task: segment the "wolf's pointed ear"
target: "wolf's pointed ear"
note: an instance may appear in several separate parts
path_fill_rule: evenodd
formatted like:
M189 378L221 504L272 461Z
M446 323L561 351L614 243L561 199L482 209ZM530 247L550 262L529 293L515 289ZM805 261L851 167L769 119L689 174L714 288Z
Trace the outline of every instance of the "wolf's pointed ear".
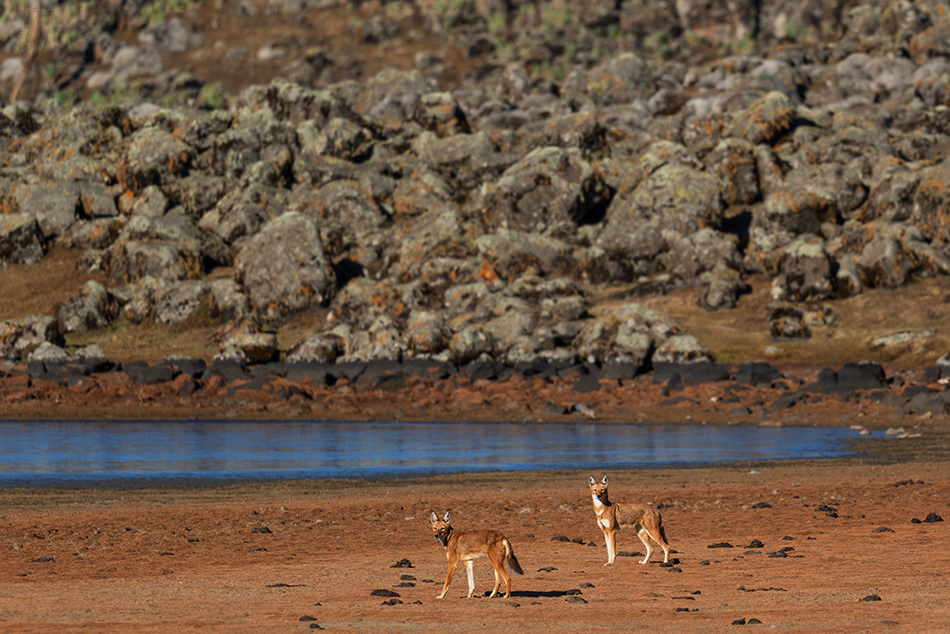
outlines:
M589 483L592 487L595 483L595 481L593 477L591 476L589 479Z
M602 484L605 486L606 486L608 482L607 475L604 475L602 480Z
M450 521L450 515L448 509L445 513L443 520L447 523L451 522Z
M433 512L435 511L431 512L431 516L430 519L432 523L434 523L439 520L435 512Z

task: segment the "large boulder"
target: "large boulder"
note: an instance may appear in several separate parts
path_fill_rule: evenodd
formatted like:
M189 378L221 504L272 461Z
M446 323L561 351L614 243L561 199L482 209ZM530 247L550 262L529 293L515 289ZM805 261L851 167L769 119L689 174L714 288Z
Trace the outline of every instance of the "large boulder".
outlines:
M247 291L253 310L267 321L278 321L287 315L310 307L327 304L335 293L335 275L325 255L316 226L300 213L288 212L267 223L258 234L252 237L242 246L235 259L239 280Z
M51 316L29 316L22 318L8 321L0 322L0 359L15 360L20 360L44 343L63 345L64 340L56 318Z
M10 263L17 264L33 264L38 262L43 258L44 254L40 238L39 226L34 216L28 213L16 213L14 214L0 214L0 268Z
M598 220L609 198L608 192L599 180L592 166L582 158L579 150L554 147L537 148L506 170L500 179L489 188L481 209L486 227L518 229L531 232L544 233L565 223L572 225L589 224Z
M202 237L194 226L185 219L166 216L159 218L139 216L131 218L120 233L111 250L111 272L113 277L132 282L148 278L171 281L198 277L203 271Z
M79 295L64 302L58 309L56 315L60 331L65 334L82 331L99 329L107 326L115 320L119 312L118 302L112 295L101 283L91 280L81 287Z

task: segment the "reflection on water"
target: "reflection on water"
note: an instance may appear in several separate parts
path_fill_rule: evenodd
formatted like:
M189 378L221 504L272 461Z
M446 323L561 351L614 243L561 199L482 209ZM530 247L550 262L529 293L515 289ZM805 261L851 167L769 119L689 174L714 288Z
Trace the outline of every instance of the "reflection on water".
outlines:
M507 424L280 422L109 422L0 422L0 487L80 484L113 479L262 479L360 477L538 469L608 469L747 460L826 458L848 455L846 440L858 434L846 428L622 425L588 424Z

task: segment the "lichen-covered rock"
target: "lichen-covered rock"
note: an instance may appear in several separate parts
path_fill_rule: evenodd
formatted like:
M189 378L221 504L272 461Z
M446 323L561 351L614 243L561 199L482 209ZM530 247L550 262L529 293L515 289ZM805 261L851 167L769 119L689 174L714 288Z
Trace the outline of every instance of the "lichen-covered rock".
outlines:
M712 362L711 355L694 335L674 335L658 345L651 360L658 363L691 363Z
M342 352L344 348L342 337L334 333L322 332L311 336L291 350L286 359L286 363L333 363Z
M478 325L470 325L464 327L453 335L450 339L447 347L448 359L455 364L463 364L477 359L483 355L491 354L494 344L491 335L482 327Z
M247 291L253 310L266 321L279 321L286 316L309 307L328 303L335 293L335 275L327 260L315 224L300 214L291 212L282 215L269 222L243 245L235 258L235 264L240 282Z
M718 179L710 174L671 162L651 173L636 189L628 199L616 199L607 210L606 220L595 242L618 267L618 274L648 273L656 271L655 257L669 249L672 237L689 235L703 228L719 228L724 207L720 194Z
M444 332L445 316L442 311L415 310L411 313L406 322L406 337L410 351L413 356L419 357L438 354L445 348L445 337Z
M44 240L51 240L64 234L76 220L80 196L80 186L74 181L57 181L35 180L30 182L22 183L14 187L11 196L17 211L28 214L35 218Z
M121 231L111 250L111 273L113 277L132 282L147 278L172 281L199 277L203 270L202 240L195 227L185 219L166 216L159 218L140 216L130 219Z
M493 273L502 279L510 282L522 276L536 276L561 275L571 272L574 267L570 246L559 240L535 233L513 230L499 229L496 233L481 235L475 242L479 252L492 269Z
M651 66L642 58L634 53L623 53L605 61L588 72L584 89L586 94L598 106L630 102L639 99L645 99L655 92L655 82Z
M118 303L109 291L100 283L91 279L81 287L79 295L66 301L58 308L56 316L60 331L64 334L98 329L106 327L118 317L119 311Z
M29 316L0 323L0 359L19 360L24 358L41 344L45 342L61 346L65 343L56 318L52 316Z
M219 279L209 283L210 304L209 308L211 316L222 322L238 321L251 313L249 299L234 279Z
M34 216L29 213L16 213L14 214L0 214L0 268L10 264L34 264L43 259L44 253L41 242L39 226Z
M149 126L136 131L132 136L120 170L120 179L127 189L138 191L149 185L162 185L175 176L184 175L195 158L195 150L166 130Z
M796 107L784 92L772 91L763 96L744 110L736 114L733 124L727 132L728 136L744 139L752 144L769 143L776 140L791 129L794 123L796 115Z
M582 158L578 151L553 147L544 147L535 150L509 168L489 190L485 197L482 213L486 227L516 229L543 234L565 223L576 225L591 223L603 210L608 200L608 192L602 186L590 164Z
M806 237L795 241L784 250L778 265L783 293L783 297L798 301L820 301L834 297L834 280L831 261L825 250L823 242L819 239Z
M152 314L156 324L173 324L182 322L197 312L208 293L208 283L202 280L187 280L171 284L155 292L152 297L153 305Z

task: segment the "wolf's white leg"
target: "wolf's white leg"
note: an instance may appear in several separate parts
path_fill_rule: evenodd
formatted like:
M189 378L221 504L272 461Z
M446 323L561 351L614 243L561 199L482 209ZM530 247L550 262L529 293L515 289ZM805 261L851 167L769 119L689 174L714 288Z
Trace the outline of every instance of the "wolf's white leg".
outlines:
M645 528L640 528L637 533L639 537L644 545L646 550L646 554L644 558L640 563L644 564L648 563L652 553L652 547L649 541L648 532Z
M471 560L465 561L468 580L469 592L467 598L471 598L474 592L474 588L473 561Z
M615 537L614 533L607 532L609 533L605 533L605 537L607 545L608 557L608 562L604 565L607 566L612 565L614 562L616 554Z

